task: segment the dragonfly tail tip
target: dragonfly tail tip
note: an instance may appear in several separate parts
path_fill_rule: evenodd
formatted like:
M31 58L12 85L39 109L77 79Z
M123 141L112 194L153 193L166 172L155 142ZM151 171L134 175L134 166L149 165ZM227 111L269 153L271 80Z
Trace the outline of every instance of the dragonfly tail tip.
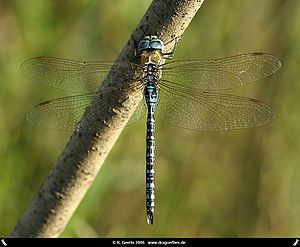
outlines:
M150 224L153 225L154 216L152 212L150 213L148 213L147 216L147 222L150 226Z

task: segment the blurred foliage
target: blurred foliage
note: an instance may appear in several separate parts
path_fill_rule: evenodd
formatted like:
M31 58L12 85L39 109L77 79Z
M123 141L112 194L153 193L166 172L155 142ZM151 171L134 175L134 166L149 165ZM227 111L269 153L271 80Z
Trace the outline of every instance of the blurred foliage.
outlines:
M145 121L140 122L126 128L111 152L103 168L65 230L61 237L288 237L299 236L300 226L300 157L299 153L300 143L300 76L299 72L300 56L300 1L292 0L206 0L183 36L174 59L215 58L256 51L263 51L273 54L281 59L283 66L281 70L271 77L256 83L234 90L229 93L257 98L269 104L277 114L273 122L263 127L237 131L208 133L192 131L177 128L157 120L157 190L157 200L156 213L153 227L146 225L145 198ZM150 4L151 0L104 0L100 1L92 0L65 1L53 0L16 0L8 1L0 0L0 168L0 236L5 236L12 230L56 161L71 134L36 128L26 122L25 113L40 101L64 95L58 91L38 85L25 79L19 71L19 65L28 58L42 55L89 60L112 60L116 58Z

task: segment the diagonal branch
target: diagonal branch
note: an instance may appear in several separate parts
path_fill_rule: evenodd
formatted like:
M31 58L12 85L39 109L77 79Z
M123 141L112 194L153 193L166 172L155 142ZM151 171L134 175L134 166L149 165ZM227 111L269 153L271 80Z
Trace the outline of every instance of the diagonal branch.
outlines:
M77 129L73 133L70 139L54 167L41 187L38 192L9 236L10 237L57 237L62 232L92 183L111 149L121 133L122 129L113 129L109 127L112 125L116 126L123 121L128 121L138 102L141 98L139 94L134 93L129 90L116 90L108 105L110 105L110 109L102 109L93 102L80 122ZM134 55L136 44L139 41L146 35L157 35L166 45L166 51L170 51L175 43L175 38L181 36L202 4L204 0L154 0L122 51L117 60L128 61L138 63L137 59ZM124 76L117 71L114 71L108 75L112 78L104 80L100 88L101 89L112 86L112 80L114 84L122 83L120 78ZM99 121L91 123L89 120L89 115L95 113L99 114ZM129 97L131 93L137 97ZM81 129L87 129L90 131L84 131Z

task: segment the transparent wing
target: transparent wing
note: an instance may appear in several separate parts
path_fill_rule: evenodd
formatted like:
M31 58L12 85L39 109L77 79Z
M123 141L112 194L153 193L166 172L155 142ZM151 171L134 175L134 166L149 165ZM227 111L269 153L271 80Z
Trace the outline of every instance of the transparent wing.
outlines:
M145 104L145 100L143 96L140 102L136 108L135 111L128 122L127 125L130 125L138 121L144 116L147 111L147 108Z
M204 131L218 131L225 130L246 128L263 125L271 121L274 116L272 109L263 103L257 100L249 98L223 94L211 93L193 89L188 90L185 88L181 90L178 86L176 89L171 87L163 81L160 83L160 92L158 104L156 111L160 118L176 126L189 129Z
M170 62L162 65L163 75L163 79L180 83L183 86L204 90L221 90L234 88L245 84L250 83L269 76L277 71L281 66L280 61L275 57L269 54L263 53L249 53L230 57L212 60L176 61Z
M113 95L113 91L123 89L119 87L114 88L109 88L96 93L82 95L70 96L47 101L41 103L34 108L29 112L27 116L27 120L32 124L41 127L51 129L70 131L74 130L76 125L83 115L86 109L94 99L96 105L97 104L101 108L96 108L92 114L89 114L89 122L98 121L101 119L100 112L103 112L102 108L107 109L110 111L115 111L110 106ZM136 112L132 116L128 123L123 123L111 128L119 128L124 127L124 125L133 123L137 121L142 118L145 112L141 110L141 106L139 105ZM139 83L139 88L135 88L136 92L130 97L136 96L136 94L140 94L142 99L142 91L143 85Z
M97 94L92 94L88 95L81 95L65 97L47 101L41 103L31 110L27 115L27 120L32 124L41 127L51 129L71 131L75 128L77 123L82 116L86 108L91 102L94 97L97 97Z
M35 57L24 62L21 66L21 70L25 76L31 80L68 92L79 93L87 93L96 92L98 88L111 69L116 68L116 71L124 76L132 74L142 70L140 66L132 63L119 61L117 62L104 61L84 62L59 58L45 57Z

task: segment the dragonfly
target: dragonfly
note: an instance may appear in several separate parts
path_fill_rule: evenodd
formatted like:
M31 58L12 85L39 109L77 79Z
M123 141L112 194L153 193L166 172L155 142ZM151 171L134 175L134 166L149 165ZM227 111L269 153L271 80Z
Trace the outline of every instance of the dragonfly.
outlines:
M140 64L122 61L111 62L103 61L84 62L50 57L35 57L24 62L21 66L21 70L26 77L39 83L65 91L78 94L46 101L39 104L28 113L27 120L34 125L57 130L74 130L77 123L81 118L92 100L101 108L106 105L115 89L133 88L137 94L144 98L127 124L130 124L139 120L147 113L146 155L146 202L147 224L153 224L155 204L155 120L154 115L158 115L163 120L173 125L187 129L203 131L218 131L248 128L263 125L271 121L274 116L273 110L261 101L250 98L214 92L216 90L223 90L235 88L267 77L275 73L281 66L279 59L270 54L259 52L250 53L217 59L203 60L186 60L170 61L174 54L175 47L171 53L164 52L165 44L156 36L150 35L143 38L138 44L137 50ZM96 91L101 83L113 69L129 75L131 79L125 81L120 85ZM97 113L91 116L89 121L98 121ZM119 127L124 127L121 123Z

